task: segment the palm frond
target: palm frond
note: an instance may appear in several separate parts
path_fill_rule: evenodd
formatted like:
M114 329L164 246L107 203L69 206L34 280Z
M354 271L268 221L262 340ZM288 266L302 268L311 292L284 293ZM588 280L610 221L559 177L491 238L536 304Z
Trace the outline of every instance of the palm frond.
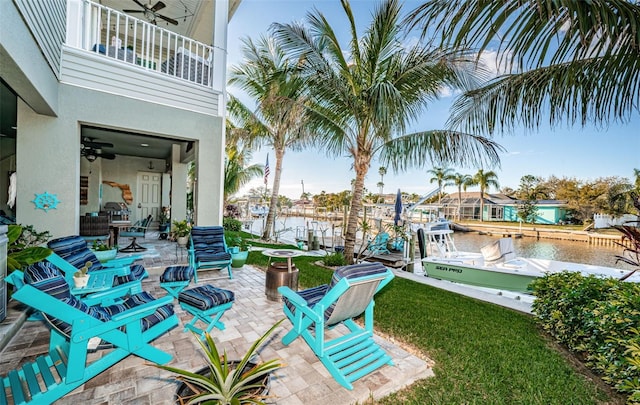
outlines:
M499 144L485 137L452 131L437 130L415 133L396 138L388 142L381 148L379 160L381 164L392 167L395 171L404 171L411 167L420 167L429 163L446 166L451 165L472 167L493 166L500 164L498 152L505 151Z

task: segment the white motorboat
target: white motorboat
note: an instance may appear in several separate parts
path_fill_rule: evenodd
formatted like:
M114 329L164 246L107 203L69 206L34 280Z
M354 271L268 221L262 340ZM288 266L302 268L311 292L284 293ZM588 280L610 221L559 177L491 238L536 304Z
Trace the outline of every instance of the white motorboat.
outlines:
M454 232L449 229L418 230L418 239L421 244L422 267L427 276L459 283L503 290L531 293L531 284L534 280L547 274L565 271L580 273L585 276L593 275L597 277L609 277L621 279L628 275L631 271L617 268L545 259L525 258L517 257L514 251L512 239L508 238L502 238L489 245L483 247L479 253L457 251L451 235ZM624 279L628 282L640 282L640 271Z

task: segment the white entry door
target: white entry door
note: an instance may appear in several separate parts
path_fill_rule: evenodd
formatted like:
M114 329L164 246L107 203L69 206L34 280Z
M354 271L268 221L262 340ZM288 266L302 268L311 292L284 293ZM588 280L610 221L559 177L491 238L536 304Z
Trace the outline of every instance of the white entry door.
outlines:
M161 188L162 174L160 173L146 172L138 172L138 191L137 196L138 198L137 219L145 219L148 215L152 215L153 221L152 226L157 225L161 207Z

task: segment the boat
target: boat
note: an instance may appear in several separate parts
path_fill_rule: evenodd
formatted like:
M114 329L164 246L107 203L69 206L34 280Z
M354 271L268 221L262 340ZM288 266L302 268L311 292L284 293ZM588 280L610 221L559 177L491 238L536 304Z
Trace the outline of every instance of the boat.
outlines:
M479 253L457 251L451 235L453 231L449 229L438 229L429 231L419 230L418 235L419 244L424 242L424 246L420 246L422 266L426 276L438 279L481 287L524 293L532 293L531 283L535 280L548 274L566 271L580 273L585 276L593 275L597 277L609 277L620 279L629 274L630 270L546 259L526 258L516 256L511 238L502 238L488 245L481 248ZM640 282L640 273L635 273L624 280L628 282Z
M269 210L269 206L265 206L255 205L250 208L250 212L252 217L255 218L260 218L264 217L268 214Z

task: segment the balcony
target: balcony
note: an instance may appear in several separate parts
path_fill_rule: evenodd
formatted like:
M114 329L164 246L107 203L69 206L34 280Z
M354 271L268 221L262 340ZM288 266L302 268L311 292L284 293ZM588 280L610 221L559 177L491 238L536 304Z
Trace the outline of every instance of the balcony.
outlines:
M68 0L66 39L63 49L59 75L60 81L69 84L213 115L224 115L221 110L224 85L226 56L221 48L212 46L184 36L111 8L86 0ZM215 21L215 24L223 24L226 30L226 17L223 21ZM224 4L226 16L226 1L217 1L217 5Z

